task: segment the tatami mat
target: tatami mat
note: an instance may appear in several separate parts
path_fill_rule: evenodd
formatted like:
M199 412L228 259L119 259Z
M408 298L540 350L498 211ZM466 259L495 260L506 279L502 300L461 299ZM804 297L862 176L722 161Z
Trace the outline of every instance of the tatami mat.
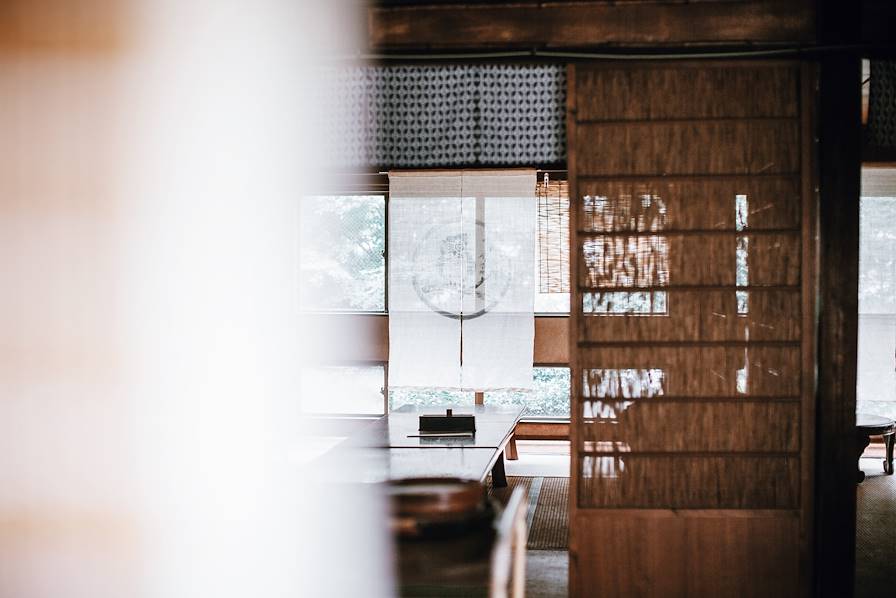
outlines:
M493 489L489 480L489 492L498 500L502 502L508 500L514 488L521 487L525 489L529 498L529 509L527 519L529 532L527 548L531 550L566 550L568 546L568 487L569 479L564 477L542 477L508 476L508 488Z

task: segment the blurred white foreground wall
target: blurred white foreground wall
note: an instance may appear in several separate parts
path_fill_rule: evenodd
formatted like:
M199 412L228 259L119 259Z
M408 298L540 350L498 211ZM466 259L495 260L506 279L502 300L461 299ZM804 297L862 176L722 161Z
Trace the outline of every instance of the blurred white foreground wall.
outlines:
M381 516L372 497L351 494L333 499L290 458L314 431L300 428L297 376L302 345L296 310L297 207L306 177L315 175L315 66L322 55L346 53L353 45L351 9L322 2L14 1L5 4L0 29L0 502L0 597L272 596L376 596L390 593Z

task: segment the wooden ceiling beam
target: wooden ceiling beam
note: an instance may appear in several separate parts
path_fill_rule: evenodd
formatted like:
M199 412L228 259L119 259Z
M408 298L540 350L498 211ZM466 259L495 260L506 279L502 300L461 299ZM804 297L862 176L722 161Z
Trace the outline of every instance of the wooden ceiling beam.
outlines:
M368 9L369 46L371 50L428 49L473 49L496 48L555 49L612 47L771 44L815 42L815 14L812 0L755 0L739 2L709 0L705 2L629 2L617 3L597 2L427 5L405 6L373 6Z

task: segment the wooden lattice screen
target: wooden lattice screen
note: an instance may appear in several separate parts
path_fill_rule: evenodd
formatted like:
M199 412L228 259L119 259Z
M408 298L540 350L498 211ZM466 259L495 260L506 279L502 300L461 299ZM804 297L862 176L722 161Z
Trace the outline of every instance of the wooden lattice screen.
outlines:
M570 185L574 200L572 357L574 386L571 521L571 588L576 596L793 596L806 586L812 449L812 263L807 100L809 71L796 62L668 63L578 65L570 68Z

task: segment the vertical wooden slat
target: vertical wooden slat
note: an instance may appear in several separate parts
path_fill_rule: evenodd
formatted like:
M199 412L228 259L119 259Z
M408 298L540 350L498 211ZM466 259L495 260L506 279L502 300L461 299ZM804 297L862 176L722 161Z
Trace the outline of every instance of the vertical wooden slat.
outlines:
M814 489L814 473L817 454L815 450L815 403L817 379L815 373L817 329L817 311L816 298L818 263L817 222L817 194L815 190L817 157L813 131L815 130L815 103L817 79L817 69L808 63L803 63L801 69L800 103L802 108L801 175L802 209L802 236L804 250L802 256L802 312L801 325L804 331L811 332L802 338L802 370L801 391L802 403L801 426L801 468L800 563L800 586L806 595L811 588L814 574L813 543L815 532L813 522L815 504Z
M570 208L569 212L570 272L570 313L568 321L569 364L571 377L570 434L571 457L570 462L569 507L569 548L568 585L570 596L580 596L578 567L579 567L578 553L579 531L576 526L578 510L579 463L576 455L579 438L578 430L582 416L580 407L581 385L582 380L578 346L579 324L582 301L582 293L578 285L573 282L578 280L578 252L579 208L581 201L578 191L577 145L570 140L567 150L567 162ZM570 64L567 71L567 140L576 139L577 103L576 65Z

